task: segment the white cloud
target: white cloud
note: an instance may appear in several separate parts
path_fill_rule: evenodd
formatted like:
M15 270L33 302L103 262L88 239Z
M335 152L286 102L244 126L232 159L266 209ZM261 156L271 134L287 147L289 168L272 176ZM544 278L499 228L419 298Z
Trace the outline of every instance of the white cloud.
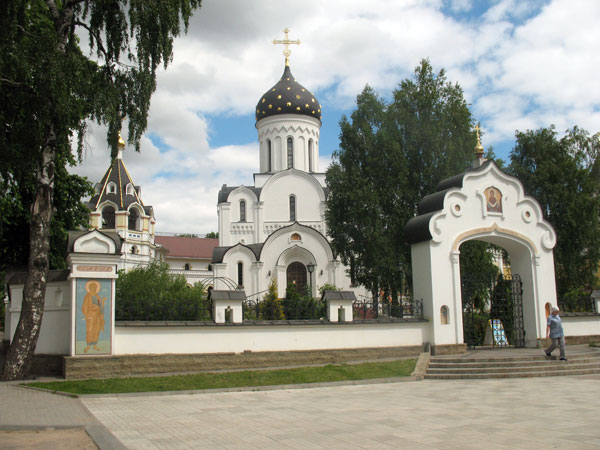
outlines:
M205 0L190 22L189 34L176 40L172 65L158 75L158 89L152 100L147 137L142 141L139 155L128 149L123 159L136 183L142 185L144 201L155 206L158 230L200 233L217 230L216 203L220 185L253 184L252 173L258 170L258 146L256 142L211 148L212 125L222 115L251 115L260 96L278 81L283 69L282 49L270 41L283 38L282 28L290 27L290 39L301 39L301 46L292 46L291 67L297 80L317 95L324 108L348 109L350 113L357 95L367 82L386 98L405 77L410 77L420 59L428 56L436 71L445 67L449 81L461 83L476 120L481 121L485 133L484 147L515 138L514 131L556 124L559 132L576 124L593 132L598 131L600 96L596 78L600 70L600 2L592 0L538 2L517 0L497 0L479 17L474 16L473 0L428 1L354 0L280 0L275 8L272 1ZM110 163L104 129L92 125L83 164L76 171L98 181ZM319 168L324 171L331 157L322 153ZM444 16L444 4L454 15ZM337 127L336 123L325 123L324 127Z

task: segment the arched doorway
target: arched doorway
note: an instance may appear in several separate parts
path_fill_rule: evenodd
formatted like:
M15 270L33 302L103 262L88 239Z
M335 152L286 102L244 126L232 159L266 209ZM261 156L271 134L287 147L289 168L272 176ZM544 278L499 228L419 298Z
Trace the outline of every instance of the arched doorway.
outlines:
M296 261L288 265L286 272L287 282L287 286L294 285L299 293L303 293L306 291L307 281L307 270L305 265L300 262Z
M463 331L463 342L470 348L495 347L493 348L521 347L525 345L524 337L523 300L523 284L519 275L512 273L509 254L506 250L498 246L478 240L467 240L460 245L459 252Z

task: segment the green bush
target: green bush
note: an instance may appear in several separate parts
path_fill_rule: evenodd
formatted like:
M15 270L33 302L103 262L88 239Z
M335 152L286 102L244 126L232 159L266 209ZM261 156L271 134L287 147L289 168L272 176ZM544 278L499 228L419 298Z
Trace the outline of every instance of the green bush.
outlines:
M260 315L261 319L266 320L282 320L286 317L284 315L283 306L281 300L277 296L277 284L275 280L270 283L268 293L266 293L263 300L260 304Z
M326 316L326 305L322 302L311 297L307 291L303 294L298 292L295 285L289 285L286 291L286 297L283 301L284 312L286 319L291 320L319 319Z
M137 321L160 321L210 320L210 309L203 286L198 283L192 287L188 286L185 277L181 275L170 275L168 264L156 261L146 267L137 268L126 272L120 270L116 285L116 320Z

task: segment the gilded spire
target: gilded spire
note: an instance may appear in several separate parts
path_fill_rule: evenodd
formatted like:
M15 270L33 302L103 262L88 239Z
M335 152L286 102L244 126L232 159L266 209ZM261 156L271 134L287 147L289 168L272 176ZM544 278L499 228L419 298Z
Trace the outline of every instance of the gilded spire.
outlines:
M483 157L484 151L484 149L481 143L480 136L480 128L478 123L475 127L475 129L477 136L477 143L475 147L475 154L476 158L475 163L476 166L481 166L485 160Z
M118 137L119 137L118 142L118 150L117 159L122 159L122 153L126 145L125 141L124 140L121 135L121 133L119 130Z
M273 40L273 44L275 45L280 44L284 45L284 49L283 53L285 57L285 66L289 66L289 58L291 54L291 50L289 49L289 45L292 44L300 45L300 40L291 40L288 38L288 34L290 30L286 27L283 31L286 37L282 40Z

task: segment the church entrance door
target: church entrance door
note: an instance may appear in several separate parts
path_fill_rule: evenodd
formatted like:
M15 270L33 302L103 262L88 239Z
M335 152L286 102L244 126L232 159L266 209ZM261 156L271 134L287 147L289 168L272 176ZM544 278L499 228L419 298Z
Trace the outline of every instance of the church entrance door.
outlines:
M297 291L302 294L305 293L307 284L307 270L305 265L300 262L295 261L291 263L288 267L286 272L287 278L287 285L295 285Z

